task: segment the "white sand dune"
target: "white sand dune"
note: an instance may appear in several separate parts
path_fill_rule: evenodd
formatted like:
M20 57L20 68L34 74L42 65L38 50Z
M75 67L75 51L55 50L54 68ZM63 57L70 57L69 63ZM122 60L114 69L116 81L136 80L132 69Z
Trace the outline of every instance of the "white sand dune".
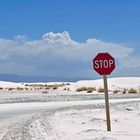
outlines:
M108 78L108 86L110 89L114 87L126 88L135 87L133 88L140 87L140 77L118 77L116 78ZM77 89L79 87L103 87L103 79L98 79L96 80L83 80L76 82L70 82L71 85L67 87L70 87L72 89ZM0 81L0 87L6 88L7 87L14 87L12 88L19 87L24 87L25 84L43 84L52 85L65 83L65 84L69 82L55 82L39 83L18 83L10 82Z
M12 88L23 87L25 86L21 83L8 82L4 81L0 81L0 87L5 88Z
M115 78L108 78L108 85L109 89L124 88L139 88L140 86L140 77L119 77ZM103 87L103 79L98 79L96 80L85 80L79 81L75 83L74 83L69 87L74 90L80 87L97 87L95 88Z

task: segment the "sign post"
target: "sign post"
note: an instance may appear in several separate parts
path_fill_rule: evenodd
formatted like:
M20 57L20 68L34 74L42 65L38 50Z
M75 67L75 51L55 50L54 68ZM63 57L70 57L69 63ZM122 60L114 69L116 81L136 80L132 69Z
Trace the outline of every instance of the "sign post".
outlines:
M106 74L105 76L103 76L104 85L105 99L106 115L106 119L107 123L106 121L107 125L107 131L111 131L111 127L110 118L110 113L109 104L108 91L107 78Z
M109 105L108 90L107 79L107 75L109 75L115 68L115 61L114 59L110 54L106 53L99 53L93 60L93 67L95 71L101 75L103 75L104 88L105 98L105 102L106 114L107 130L107 131L111 131L110 113Z

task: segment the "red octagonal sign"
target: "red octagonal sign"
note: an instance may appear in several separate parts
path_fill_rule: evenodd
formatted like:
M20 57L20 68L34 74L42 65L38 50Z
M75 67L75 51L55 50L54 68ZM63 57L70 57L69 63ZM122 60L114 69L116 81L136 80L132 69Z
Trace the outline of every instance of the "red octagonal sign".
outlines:
M101 75L109 75L115 68L115 59L108 53L101 53L97 54L97 55L93 60L93 67L95 71Z

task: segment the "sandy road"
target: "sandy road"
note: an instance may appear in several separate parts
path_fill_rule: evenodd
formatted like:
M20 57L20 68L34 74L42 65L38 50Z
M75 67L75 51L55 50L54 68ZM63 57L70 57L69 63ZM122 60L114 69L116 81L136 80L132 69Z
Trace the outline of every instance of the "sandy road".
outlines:
M104 99L99 99L101 100L95 100L79 101L75 101L59 102L37 102L25 103L21 103L5 104L1 104L0 107L0 121L2 121L2 120L18 116L32 114L39 112L45 111L52 110L64 107L77 106L91 105L104 104ZM110 99L110 103L118 103L125 102L136 101L140 101L140 98L131 98L127 99Z

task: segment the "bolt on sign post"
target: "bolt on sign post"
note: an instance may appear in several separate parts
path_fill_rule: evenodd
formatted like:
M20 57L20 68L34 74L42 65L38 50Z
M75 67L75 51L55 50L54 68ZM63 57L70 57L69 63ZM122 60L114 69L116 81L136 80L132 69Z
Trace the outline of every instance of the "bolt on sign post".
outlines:
M106 115L107 127L107 131L111 131L110 113L109 105L108 90L107 79L107 75L111 74L111 73L115 68L115 59L108 53L99 53L93 60L93 67L95 71L99 74L103 76L104 88L105 95L105 99Z

